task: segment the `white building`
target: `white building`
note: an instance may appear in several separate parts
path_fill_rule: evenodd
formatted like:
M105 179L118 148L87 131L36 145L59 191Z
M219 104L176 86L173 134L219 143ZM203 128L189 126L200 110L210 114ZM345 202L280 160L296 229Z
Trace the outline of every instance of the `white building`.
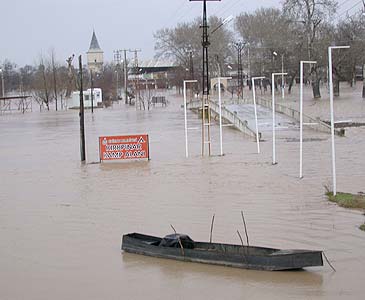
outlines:
M89 89L85 91L83 91L84 103L84 107L87 108L95 107L102 107L102 90L99 88L94 88L93 91L93 99L91 99L91 89ZM78 109L80 106L80 94L78 91L74 91L76 92L73 92L71 97L67 101L67 108L70 109Z
M94 73L99 73L102 71L103 63L103 51L100 47L94 31L93 32L93 33L89 49L87 53L87 62L89 70L93 72Z

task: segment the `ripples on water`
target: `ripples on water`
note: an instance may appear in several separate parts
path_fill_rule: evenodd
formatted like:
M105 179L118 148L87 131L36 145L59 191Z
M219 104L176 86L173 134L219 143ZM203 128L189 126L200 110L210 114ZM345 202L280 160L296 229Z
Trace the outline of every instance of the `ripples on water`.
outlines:
M110 109L96 110L93 116L86 111L87 165L81 165L79 161L79 119L76 111L0 115L1 137L0 141L1 155L0 235L2 239L0 251L0 299L160 299L220 299L224 298L235 299L249 298L262 299L362 299L364 276L363 275L365 236L357 227L365 220L360 212L342 209L325 200L323 185L331 183L330 139L328 135L305 130L304 157L304 178L299 181L299 150L297 129L278 132L277 149L278 166L271 166L271 135L266 136L261 155L256 154L256 144L234 129L224 128L224 157L217 156L219 149L218 127L212 127L213 157L200 158L200 131L189 131L189 159L185 159L183 115L179 100L174 99L168 108L155 108L150 111L140 111L120 105ZM211 215L216 214L213 240L230 243L240 243L235 230L243 230L240 213L242 209L245 213L251 244L281 248L309 248L325 250L338 271L334 274L327 265L298 272L259 272L171 261L120 253L121 234L135 231L158 235L170 234L170 225L198 240L209 240ZM352 128L346 138L336 138L337 154L338 190L354 192L365 191L364 128ZM151 161L119 164L89 164L98 161L98 136L129 134L146 133L150 134ZM200 122L196 115L189 113L190 126L199 128Z

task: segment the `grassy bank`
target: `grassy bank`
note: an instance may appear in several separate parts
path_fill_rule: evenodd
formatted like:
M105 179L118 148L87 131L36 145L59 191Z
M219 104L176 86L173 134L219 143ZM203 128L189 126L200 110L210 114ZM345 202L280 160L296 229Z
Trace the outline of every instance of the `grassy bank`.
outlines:
M326 196L328 197L329 201L337 203L339 206L347 208L357 209L361 209L365 210L365 194L360 192L361 193L355 194L338 192L335 197L333 194L326 186ZM365 231L365 223L361 225L359 227L360 230Z
M330 201L335 202L342 207L348 208L359 209L365 209L365 194L361 193L355 194L338 192L335 197L332 192L327 190L326 194L329 200Z

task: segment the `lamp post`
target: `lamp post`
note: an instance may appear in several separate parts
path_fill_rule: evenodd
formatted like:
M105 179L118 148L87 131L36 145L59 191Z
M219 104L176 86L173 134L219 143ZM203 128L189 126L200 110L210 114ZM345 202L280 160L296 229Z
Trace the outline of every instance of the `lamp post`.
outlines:
M330 99L330 103L331 125L331 134L332 156L332 165L333 187L333 195L336 196L336 174L335 157L335 153L334 132L334 117L333 96L333 88L332 67L332 49L346 49L351 47L349 46L331 46L329 47L328 47L329 73L329 79Z
M281 83L282 99L286 98L285 97L284 92L285 88L284 81L284 75L282 75L281 78ZM281 73L284 74L284 53L282 53L281 56ZM273 51L273 54L276 58L278 55L279 54L275 51Z
M257 148L257 152L260 153L259 135L258 128L258 123L257 112L256 101L255 84L255 80L258 79L263 79L266 77L252 77L252 91L253 95L254 109L255 120L256 130L256 136Z
M228 80L233 78L231 77L218 77L218 87L219 105L219 123L220 141L220 155L223 156L223 140L222 123L222 107L221 90L221 81L222 79L226 79Z
M186 80L183 82L183 86L184 104L184 115L185 133L185 151L187 159L188 157L188 135L187 118L187 101L186 88L186 84L189 83L195 83L198 81L196 80Z
M304 64L315 64L318 62L314 61L300 61L300 176L298 177L303 178L303 70Z
M287 75L287 73L272 73L272 135L273 133L272 142L273 161L272 163L273 165L277 164L276 159L276 142L275 121L276 123L275 116L275 86L274 84L275 76L280 75Z

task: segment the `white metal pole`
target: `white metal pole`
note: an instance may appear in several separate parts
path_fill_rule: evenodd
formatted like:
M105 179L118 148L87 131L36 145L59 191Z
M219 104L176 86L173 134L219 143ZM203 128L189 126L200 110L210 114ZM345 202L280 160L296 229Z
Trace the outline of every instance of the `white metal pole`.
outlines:
M272 143L273 145L272 149L273 153L273 165L276 164L277 164L276 159L276 141L275 122L276 124L275 117L275 87L274 80L276 75L287 75L287 73L272 73L272 129L273 135L272 139L273 139Z
M218 86L219 110L219 122L220 140L220 155L223 156L223 145L222 128L222 107L221 90L221 79L219 76L218 81Z
M183 89L184 101L184 112L185 130L185 146L186 158L188 158L188 137L187 120L187 107L186 90L186 82L185 80L183 84L184 90Z
M273 162L271 163L276 164L276 157L275 140L275 88L274 81L275 75L276 74L272 73L272 135L273 133L272 139L273 155L272 153Z
M300 173L299 178L303 178L303 83L304 81L303 76L303 72L304 64L306 63L310 64L314 64L317 62L315 61L300 61L300 110L299 108L300 112Z
M285 87L284 82L284 73L283 75L284 71L284 54L281 55L282 71L281 69L282 75L282 99L286 98L285 97L284 92L285 88L284 85Z
M303 114L302 116L303 108L303 61L300 61L300 174L299 178L302 178L303 176L302 171L303 153L303 144L302 146L303 140Z
M186 88L186 84L189 83L195 83L198 81L196 80L184 80L183 83L183 87L184 105L184 113L185 131L185 145L186 157L188 158L188 135L187 118L187 101Z
M255 117L256 133L257 151L259 154L260 152L259 134L258 127L257 108L256 103L255 83L255 80L258 79L263 79L266 77L252 77L252 91L253 95L254 111Z
M333 185L333 195L336 195L336 175L335 158L335 154L334 133L334 115L333 98L333 94L332 63L332 49L330 46L328 49L329 69L329 79L330 99L330 111L331 117L330 115L331 121L331 137L332 157L332 165Z
M333 186L333 195L335 196L337 193L336 189L337 185L336 180L336 173L335 156L335 152L334 131L334 114L333 93L333 88L332 67L332 49L339 49L350 48L350 46L333 46L328 48L329 70L329 80L330 98L330 102L331 124L331 134L332 156L332 164Z

